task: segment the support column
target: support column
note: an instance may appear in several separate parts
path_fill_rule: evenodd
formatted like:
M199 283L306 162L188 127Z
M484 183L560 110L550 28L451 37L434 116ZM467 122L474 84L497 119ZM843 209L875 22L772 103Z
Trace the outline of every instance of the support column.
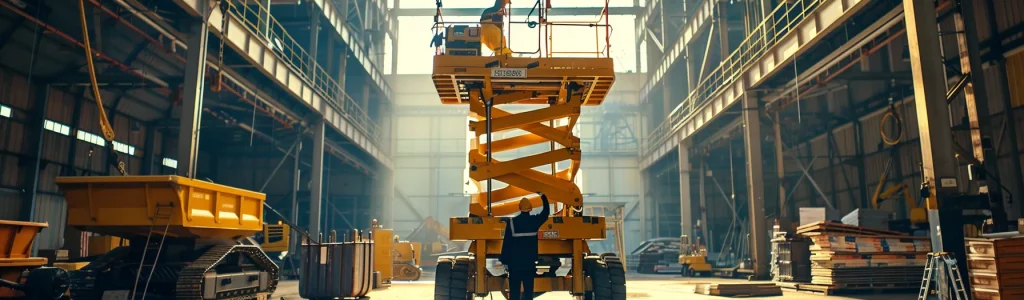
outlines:
M86 100L83 95L84 89L82 88L73 88L69 91L74 97L75 104L71 123L67 124L73 128L80 128L80 122L82 107ZM76 176L77 172L76 168L77 164L76 160L77 154L78 143L77 140L70 142L70 148L67 154L66 159L68 167L61 172L61 176ZM149 153L153 152L151 145L147 145L144 153Z
M638 203L640 211L640 232L641 236L640 240L643 241L649 238L648 230L649 220L647 209L648 203L652 197L648 197L651 190L649 170L641 170L641 185L643 188L640 193L639 203Z
M987 160L982 143L982 138L992 138L992 124L990 120L989 97L980 55L980 48L977 33L975 5L973 0L961 0L957 11L953 14L957 33L957 43L959 48L962 73L972 75L963 91L967 107L966 111L969 119L972 147L975 158L982 163L982 168L993 176L983 176L984 180L979 180L979 193L988 194L990 201L994 204L991 210L996 231L1001 232L1008 229L1007 219L1005 207L1006 203L998 182L999 170L997 154Z
M142 164L141 170L141 174L150 175L156 175L153 171L153 167L157 158L155 149L154 149L156 137L156 126L152 123L148 123L143 126L146 126Z
M688 147L685 143L681 143L678 147L679 170L680 216L681 234L690 237L694 237L693 226L692 199L690 185L690 179L691 165L689 161L689 151ZM701 226L706 226L703 222Z
M316 78L317 74L316 69L319 44L320 18L320 13L317 4L313 1L309 1L310 11L310 19L309 36L310 40L308 46L308 50L309 58L308 56L309 76L311 81L316 82Z
M762 139L760 127L759 101L755 91L747 91L743 97L744 142L745 142L747 165L747 180L749 208L749 219L751 223L751 252L754 265L754 277L759 279L768 278L769 270L768 227L766 227L766 219L764 205L764 196L761 143Z
M44 167L42 159L42 151L45 139L46 131L44 127L48 107L49 85L37 84L35 85L28 85L36 99L29 100L35 103L32 117L29 124L26 128L37 129L34 133L26 134L27 139L24 145L25 153L30 153L32 159L32 163L23 167L23 181L22 185L25 191L20 208L19 219L25 221L35 221L34 217L41 174L41 169Z
M778 202L780 215L779 217L782 228L789 229L792 222L790 219L791 214L786 197L787 194L785 184L785 168L784 149L782 139L782 130L780 122L780 116L777 109L774 114L773 130L774 132L774 144L775 160L778 188Z
M711 252L711 247L712 241L709 239L708 230L710 226L707 221L707 204L705 190L705 180L707 172L705 162L705 154L702 152L699 159L700 163L699 186L699 196L701 231L701 235L704 239L704 244L708 247L708 251Z
M310 186L309 233L313 236L319 236L321 225L321 211L323 192L323 175L325 124L324 120L320 119L313 124L313 130L312 167L312 171L310 175L311 182Z
M684 63L685 63L687 81L687 91L686 96L696 91L700 78L699 79L700 65L701 61L697 59L696 54L699 51L695 51L688 45L683 45L686 58ZM683 42L681 39L679 42Z
M298 191L300 187L301 172L300 167L300 160L302 149L301 135L296 138L301 140L296 143L293 172L292 171L293 179L291 200L291 209L290 218L292 223L297 225L299 224L298 219L299 214L298 211ZM294 251L298 249L298 243L301 239L293 239L293 249L289 253L299 253ZM315 236L310 236L313 238L318 238Z
M338 89L339 95L343 94L347 92L346 85L346 75L348 56L348 50L347 45L342 45L341 50L337 55L338 63L338 71L336 81L338 84ZM344 101L344 99L337 99L340 101Z
M363 78L364 83L362 86L361 103L360 107L362 108L363 112L367 114L368 116L372 116L369 107L370 95L371 91L370 87L375 84L371 80L368 76Z
M946 229L952 233L963 225L945 216L940 220L939 205L950 205L954 203L941 203L945 199L958 193L957 168L953 148L953 135L949 118L949 110L945 100L946 92L944 70L940 53L939 37L936 32L937 24L935 3L930 0L903 0L914 86L915 98L914 103L919 126L923 183L929 196L926 200L932 245L932 252L950 251L963 253L963 237L955 234L941 234L940 229ZM944 275L940 273L937 277L937 291L949 291L949 286ZM959 261L964 261L964 257L957 257Z
M178 147L177 158L178 162L177 175L190 178L195 177L198 152L201 119L205 86L204 77L205 77L209 30L204 16L200 21L193 21L189 26L187 43L188 47L183 86L182 106L179 124ZM207 7L206 0L198 0L200 4L196 7Z

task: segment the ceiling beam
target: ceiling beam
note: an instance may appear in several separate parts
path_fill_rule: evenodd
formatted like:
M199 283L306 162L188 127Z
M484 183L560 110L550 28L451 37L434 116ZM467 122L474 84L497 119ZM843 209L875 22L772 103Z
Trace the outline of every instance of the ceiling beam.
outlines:
M603 7L556 7L550 9L548 16L596 16L601 14ZM429 16L433 16L437 13L435 8L399 8L391 10L395 16L419 16L424 17ZM442 8L442 15L455 17L466 16L479 16L484 8ZM609 7L609 15L638 15L642 13L644 7L637 6L633 7ZM530 13L531 8L513 8L511 15L516 16L524 16Z

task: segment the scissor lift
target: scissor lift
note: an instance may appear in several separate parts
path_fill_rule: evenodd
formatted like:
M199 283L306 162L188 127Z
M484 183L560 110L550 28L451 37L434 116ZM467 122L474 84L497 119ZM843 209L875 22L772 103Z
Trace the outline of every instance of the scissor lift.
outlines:
M555 206L555 212L538 233L540 261L538 268L545 272L534 279L534 289L538 294L554 291L568 291L579 299L625 299L625 278L623 265L616 254L593 254L585 241L606 238L606 222L604 216L584 216L583 211L583 196L575 181L580 165L580 138L572 134L582 107L600 105L605 99L615 79L613 60L604 52L595 52L597 57L551 57L550 52L535 57L450 55L454 53L479 53L479 51L440 50L434 58L433 81L443 104L470 105L469 131L474 132L468 155L470 180L483 192L472 194L468 217L455 217L450 220L450 240L470 241L469 255L439 258L434 299L465 299L508 290L507 275L488 272L486 258L495 259L500 254L506 217L518 211L518 198L527 197L535 208L542 205L535 192L543 192ZM549 151L500 161L493 155L502 152L511 154L534 151L523 147L546 144ZM465 41L474 28L462 26L440 26L452 37ZM561 259L571 258L571 266L559 273ZM499 189L492 189L491 181L499 181L507 185ZM541 16L541 27L555 25ZM532 110L509 110L510 105ZM557 170L559 161L564 169Z

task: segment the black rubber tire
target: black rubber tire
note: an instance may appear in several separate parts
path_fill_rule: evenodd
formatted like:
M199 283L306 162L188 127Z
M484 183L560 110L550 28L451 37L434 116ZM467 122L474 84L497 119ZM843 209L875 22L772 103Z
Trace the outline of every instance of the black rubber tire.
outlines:
M435 277L434 300L449 300L450 296L451 276L454 258L450 257L439 257L437 265L436 266Z
M612 254L612 255L603 256L609 272L609 277L612 296L612 300L625 300L627 295L625 270L620 259L616 255Z
M470 258L465 256L457 257L453 265L451 276L451 282L449 290L450 300L462 300L471 299L472 295L468 292L468 288L470 279L470 272L474 261Z
M584 300L614 300L613 295L611 278L608 266L600 256L594 256L592 255L585 258L584 263L584 272L586 276L591 278L592 285L593 289L584 294Z

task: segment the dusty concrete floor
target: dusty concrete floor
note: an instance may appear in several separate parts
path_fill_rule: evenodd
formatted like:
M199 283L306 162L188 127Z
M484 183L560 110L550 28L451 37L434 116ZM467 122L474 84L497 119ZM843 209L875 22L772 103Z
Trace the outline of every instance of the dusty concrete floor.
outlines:
M723 283L750 283L745 280L737 280L713 278L685 279L675 275L654 275L628 274L627 283L628 299L695 299L729 299L723 297L694 294L693 290L696 283L706 283L710 282ZM413 282L395 282L389 289L371 291L369 297L374 300L407 300L432 299L433 293L433 273L426 273L421 281ZM867 300L888 300L915 299L917 294L894 294L888 293L847 295L841 296L824 296L798 292L788 292L784 290L784 296L768 297L751 297L742 299L774 299L797 300L825 299L846 300L858 299ZM303 299L298 295L298 281L287 281L280 284L273 298L286 300L297 299ZM561 292L546 294L535 299L539 300L568 300L573 299L566 293ZM493 293L493 299L506 299L499 294Z

